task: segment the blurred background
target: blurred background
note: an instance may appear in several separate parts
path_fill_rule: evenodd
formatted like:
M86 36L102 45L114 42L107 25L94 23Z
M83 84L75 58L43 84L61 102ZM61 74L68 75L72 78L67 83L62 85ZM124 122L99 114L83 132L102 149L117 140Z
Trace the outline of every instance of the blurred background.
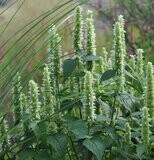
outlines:
M124 15L125 20L125 24L127 47L127 54L135 54L136 49L140 48L144 49L144 54L148 57L150 61L154 62L154 0L92 0L87 3L89 4L83 6L85 11L89 9L94 10L95 23L97 38L97 53L101 54L102 47L106 47L109 52L112 48L112 32L114 22L117 20L117 16L121 14ZM55 6L61 0L0 0L0 46L6 42L11 35L15 33L22 27L40 15L44 13ZM62 46L64 51L71 52L72 44L71 38L72 34L72 24L73 20L71 16L69 18L64 20L62 25L58 28L64 28L60 33L62 37L65 37L65 39ZM5 46L0 48L0 58L4 51L14 42L16 38L22 35L22 30L17 36L10 41ZM49 19L44 19L37 25L43 28L44 24ZM33 46L34 50L39 43L39 42ZM20 42L14 49L18 49ZM39 57L37 57L35 61L39 61ZM40 52L46 52L45 50Z

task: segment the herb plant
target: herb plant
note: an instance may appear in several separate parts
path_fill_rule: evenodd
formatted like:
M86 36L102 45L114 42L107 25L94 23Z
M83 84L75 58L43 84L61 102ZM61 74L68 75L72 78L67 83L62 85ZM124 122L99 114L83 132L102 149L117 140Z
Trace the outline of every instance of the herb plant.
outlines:
M51 24L48 34L48 56L43 66L42 75L42 80L38 83L32 78L26 88L22 83L22 76L18 73L15 75L12 83L13 88L11 93L12 99L10 104L9 110L13 118L13 124L9 126L9 121L7 117L8 113L5 108L1 109L0 120L0 159L34 160L60 160L121 160L125 159L130 160L152 160L154 157L154 76L152 63L144 61L143 50L138 48L136 56L129 57L127 53L125 39L124 21L123 16L119 16L117 21L114 26L113 35L113 51L107 52L105 48L102 48L102 53L97 57L95 37L96 37L92 11L88 11L84 21L81 7L77 7L75 13L73 40L73 56L65 55L62 59L61 39L57 31L56 26ZM85 39L83 35L84 30L86 34Z

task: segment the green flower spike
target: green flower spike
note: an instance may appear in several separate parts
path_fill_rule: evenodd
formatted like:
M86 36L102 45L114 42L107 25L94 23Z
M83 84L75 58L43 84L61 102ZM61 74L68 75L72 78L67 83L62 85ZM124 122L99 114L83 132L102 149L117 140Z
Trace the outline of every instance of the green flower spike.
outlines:
M101 73L105 72L106 69L107 71L108 63L108 54L105 48L103 46L102 51L102 57L101 55L99 63L100 69L99 68L100 72Z
M101 74L105 71L104 64L104 62L103 57L100 57L99 64L99 70Z
M30 108L29 112L33 114L32 119L35 120L36 120L40 118L39 111L40 113L40 107L39 96L39 92L37 84L32 80L30 80L29 83L29 104Z
M88 11L87 16L87 22L86 20L87 24L86 25L87 29L86 34L87 32L86 42L87 40L86 45L86 49L87 55L96 55L96 46L95 42L96 44L95 40L96 42L95 38L96 38L93 19L93 13L92 11ZM89 71L93 71L95 67L94 61L88 61L87 64L87 70Z
M61 71L60 56L61 47L60 44L61 39L57 32L56 28L54 25L49 31L49 46L48 50L49 54L48 60L49 64L49 67L51 74L52 79L51 80L52 87L56 89L55 90L56 93L59 92L59 79Z
M136 67L136 63L135 56L133 55L131 55L129 60L129 64L131 68L135 71Z
M85 99L84 108L85 118L89 121L94 121L95 117L95 94L93 90L93 77L91 72L89 71L88 70L85 76L84 83L84 87Z
M43 105L45 108L45 113L48 114L52 115L54 112L54 99L52 93L51 79L50 76L49 67L46 65L44 69L43 76L43 88L42 86L43 100L44 100Z
M149 144L150 138L149 122L149 119L148 108L146 107L145 106L142 110L143 114L142 119L142 128L141 132L142 136L142 143L145 144Z
M121 31L122 45L123 50L125 57L126 55L126 50L125 37L125 33L124 26L125 22L123 17L121 14L118 18L119 24L120 22Z
M151 62L148 62L147 69L147 74L146 89L146 94L145 92L146 98L145 97L146 101L145 99L146 102L146 107L149 109L150 117L152 121L152 127L154 130L154 75L153 66Z
M49 116L49 117L54 114L55 110L54 108L55 100L53 95L52 94L52 89L53 89L51 85L51 81L49 67L46 65L44 69L43 76L43 85L42 89L43 97L44 103L43 101L43 106L45 110L46 111L42 113L44 113L43 115L44 119L48 114ZM50 119L49 126L49 132L54 133L58 132L57 131L57 127L56 123L51 120L53 119Z
M75 78L71 76L70 78L69 76L69 87L70 93L74 93L74 92L76 88L75 85L76 87L75 82Z
M125 41L123 39L123 32L124 34L123 28L121 23L117 22L116 23L114 27L114 49L115 61L115 65L114 67L117 72L117 85L118 89L117 87L117 92L124 92L125 78L124 72L125 64L125 52L127 51L123 50L126 48L124 48L125 44L124 45Z
M59 101L58 93L59 95L60 86L60 82L61 66L61 59L60 61L61 48L60 43L61 39L57 32L56 28L55 27L54 25L49 31L49 59L48 57L49 63L49 68L51 75L52 79L51 77L51 87L55 89L53 91L52 89L52 94L55 98L56 96L55 101L56 107L59 111L60 108Z
M76 9L75 18L74 35L74 51L77 56L78 56L82 49L83 35L82 31L83 23L83 18L81 13L82 11L80 6L79 5Z
M126 121L125 128L125 138L126 142L130 144L131 142L131 128L129 123L127 122Z
M137 49L137 66L136 70L140 77L141 75L141 77L144 76L144 68L143 55L143 50L141 49Z

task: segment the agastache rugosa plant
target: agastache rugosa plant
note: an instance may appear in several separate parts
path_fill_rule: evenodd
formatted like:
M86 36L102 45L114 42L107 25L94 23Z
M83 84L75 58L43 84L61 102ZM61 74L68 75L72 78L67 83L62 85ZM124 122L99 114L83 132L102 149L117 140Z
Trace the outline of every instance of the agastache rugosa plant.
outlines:
M83 21L82 12L81 14L82 10L81 7L77 7L75 13L74 32L73 39L73 43L75 55L79 58L79 54L80 54L82 49L83 35L82 28L83 30Z
M143 107L142 110L142 127L141 131L142 137L142 143L145 144L149 144L150 140L150 134L149 121L149 117L148 108L147 107Z
M104 47L101 61L97 55L96 57L95 34L93 19L93 13L89 10L84 28L83 26L83 20L80 7L78 7L75 12L76 15L74 25L73 44L74 58L70 59L61 58L60 53L60 38L54 25L49 31L49 44L48 61L44 68L42 78L42 83L40 92L37 84L32 80L29 81L29 93L26 97L26 86L21 93L20 86L20 77L14 85L14 105L12 108L8 106L9 112L13 108L13 116L15 113L15 122L21 120L19 124L15 125L11 128L7 128L5 121L9 122L6 108L3 113L0 112L0 144L0 159L16 159L15 154L20 159L26 153L29 157L33 152L42 157L47 156L52 159L114 159L116 155L118 159L144 159L148 155L151 159L151 154L153 149L151 143L154 137L151 133L154 121L153 107L154 93L154 79L152 62L147 64L147 73L146 78L143 77L144 73L144 68L142 64L143 59L140 53L135 58L134 56L129 59L126 55L125 33L124 26L124 19L120 15L114 27L114 48L108 55ZM137 83L142 79L146 81L145 98L142 90L142 83ZM83 48L83 27L87 33L85 37L86 44ZM15 105L20 107L21 118L14 109ZM61 61L64 61L63 69L64 75L61 74ZM148 146L147 152L142 150ZM145 99L145 104L143 105L143 96ZM0 105L0 111L3 110ZM140 157L141 151L143 152ZM142 106L144 107L141 111Z
M93 76L91 72L89 71L87 71L85 76L84 83L84 99L85 97L84 101L85 99L84 104L84 114L86 115L84 115L86 120L90 121L94 121L95 117L95 94L93 88Z
M60 54L61 48L60 43L61 39L58 33L57 34L57 30L55 26L52 26L50 30L49 31L49 46L48 50L49 54L48 59L49 67L51 74L52 79L51 80L52 87L57 87L58 90L59 88L59 83L58 85L60 74L60 70L61 72L60 65Z
M86 40L86 52L88 56L92 55L96 55L96 46L95 42L96 44L95 40L96 36L95 31L93 17L93 13L92 11L88 11L87 15L86 24L86 35L87 33ZM94 61L88 61L87 64L87 70L89 71L93 71L95 67L95 65Z
M146 83L146 87L145 91L146 89L145 96L146 96L145 99L146 106L149 110L149 112L153 128L154 130L154 75L153 66L151 62L148 62L147 69L147 76Z
M45 65L43 75L43 84L42 88L43 104L43 112L44 110L43 118L47 118L45 117L49 116L49 132L54 133L58 132L57 131L57 126L55 122L53 121L52 121L51 117L51 115L52 117L55 112L55 101L54 103L55 99L53 95L52 96L53 91L52 91L53 89L51 85L51 79L50 74L51 76L48 65Z
M117 74L117 82L116 80L117 86L117 90L118 94L120 92L124 92L125 80L124 70L125 68L125 55L126 51L125 48L124 31L123 22L122 19L119 23L119 21L115 23L114 30L114 44L113 48L114 47L115 63L114 69L116 70Z
M136 70L139 75L140 76L142 76L140 77L144 76L144 67L143 54L143 50L141 49L137 49L137 54L136 52L137 56L137 66Z
M54 112L54 98L52 94L53 93L52 89L53 89L51 85L51 81L49 67L46 65L44 69L43 76L43 84L42 88L43 100L43 106L45 110L45 112L48 116L48 114L52 115Z
M99 68L100 72L101 73L102 73L106 71L108 67L108 54L105 48L103 46L102 51L102 56L100 57L99 66L100 70Z
M126 57L126 50L125 37L125 28L124 27L125 23L124 19L122 15L121 14L118 18L119 24L120 22L121 31L122 45L121 43L123 51L123 52Z
M73 40L73 44L75 56L77 59L78 60L77 71L78 74L83 70L82 65L83 67L83 62L81 60L81 55L83 54L81 54L83 50L83 44L82 46L83 40L83 23L82 10L80 6L78 6L75 11L74 29ZM80 78L78 76L77 80L78 88L79 93L81 89L82 89L81 84L82 86Z
M58 33L57 34L57 30L55 26L51 26L53 27L49 30L49 46L48 50L49 52L48 60L49 64L49 68L51 75L52 79L51 77L51 87L54 88L53 93L52 93L55 98L55 102L57 109L60 109L59 104L59 100L58 96L60 88L60 76L61 72L60 55L61 48L60 43L61 39Z
M133 70L134 72L136 68L136 61L135 57L136 59L135 55L130 55L129 64L130 66Z
M38 120L40 117L40 108L39 95L39 91L38 86L36 82L33 81L35 80L30 80L29 83L29 110L28 108L29 112L33 114L32 119L34 120Z
M131 142L131 128L129 123L127 122L126 121L125 128L125 138L126 142L130 144Z

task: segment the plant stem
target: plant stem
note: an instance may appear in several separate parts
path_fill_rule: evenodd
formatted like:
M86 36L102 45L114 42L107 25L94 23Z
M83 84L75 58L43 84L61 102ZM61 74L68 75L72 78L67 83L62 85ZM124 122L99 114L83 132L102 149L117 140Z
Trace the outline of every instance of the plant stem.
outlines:
M81 91L80 86L81 88L80 83L80 76L79 78L80 70L80 60L81 59L77 58L78 62L77 68L78 78L77 76L78 89L79 94ZM79 105L79 111L80 117L82 120L82 114L81 107Z
M78 155L74 146L73 141L70 135L69 136L69 137L71 144L73 150L76 158L76 160L80 160L79 159Z

